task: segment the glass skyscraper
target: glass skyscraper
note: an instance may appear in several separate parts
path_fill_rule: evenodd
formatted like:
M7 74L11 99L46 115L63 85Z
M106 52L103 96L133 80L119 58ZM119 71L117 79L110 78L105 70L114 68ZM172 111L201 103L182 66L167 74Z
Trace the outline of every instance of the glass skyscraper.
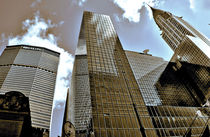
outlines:
M50 122L51 116L55 85L57 70L59 59L59 53L50 50L45 48L25 45L18 45L14 46L8 46L4 51L0 57L0 93L5 93L11 91L18 91L22 93L27 97L29 97L29 102L30 106L31 114L32 127L43 129L48 129L49 131L50 126Z
M188 88L193 85L192 90L198 89L205 90L208 86L209 81L206 74L209 70L209 67L199 70L202 66L197 64L177 62L165 62L162 58L154 57L148 54L128 51L124 51L112 24L109 16L88 12L84 12L74 66L72 77L72 96L69 98L73 98L71 108L73 112L69 114L72 122L76 130L76 136L81 137L89 135L94 137L153 137L176 136L192 135L197 137L206 134L210 123L209 118L209 107L201 107L201 102L189 93ZM202 72L198 75L187 75L185 80L189 78L194 79L194 83L187 83L187 86L176 77L176 72L183 74L188 69L192 70L188 73L197 73L198 70ZM186 90L182 90L189 96L183 94L182 98L176 98L176 96L171 96L173 99L170 98L170 94L177 91L171 87L176 87L176 83L180 86L185 86ZM188 96L191 101L187 105L181 102L181 100L188 101ZM206 81L206 85L200 83ZM175 81L169 80L174 77ZM205 100L204 97L199 100ZM197 84L196 88L193 84Z
M75 65L82 67L78 70L77 66L73 80L77 80L74 85L78 84L77 81L81 81L89 80L88 84L83 84L85 82L79 82L83 85L75 89L75 122L74 120L77 135L85 134L88 133L100 137L111 136L115 137L120 136L156 136L150 116L139 89L138 85L129 64L125 53L122 47L112 24L109 16L97 14L96 13L84 12L78 47L78 49L87 49L87 55L76 55L75 61ZM80 71L82 69L84 70L83 75ZM87 98L88 94L90 94L90 99ZM87 89L85 90L80 90L80 88ZM89 67L85 68L83 64ZM89 121L85 119L89 117ZM79 102L83 104L83 105L77 103ZM83 65L81 65L82 61ZM88 78L84 77L88 76Z

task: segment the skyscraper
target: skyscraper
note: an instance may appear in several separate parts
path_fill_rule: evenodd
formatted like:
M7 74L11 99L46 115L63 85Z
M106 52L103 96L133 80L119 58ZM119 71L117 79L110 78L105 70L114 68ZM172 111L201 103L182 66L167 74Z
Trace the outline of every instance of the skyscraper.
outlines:
M87 55L76 55L75 62L76 70L73 75L75 80L75 85L80 84L74 91L75 95L75 120L74 122L77 135L85 134L88 132L91 134L100 137L111 136L115 137L120 136L156 136L155 130L153 130L152 122L136 81L125 54L112 24L109 16L97 14L96 13L84 12L81 28L78 46L78 49L83 50L87 49Z
M191 134L194 136L202 136L206 128L208 131L209 119L209 108L196 107L191 105L185 106L174 105L166 102L169 101L170 95L168 96L163 87L159 92L156 83L161 82L161 77L163 78L165 73L172 75L174 74L165 69L168 63L161 58L154 57L146 53L140 53L128 51L124 51L111 22L109 16L97 14L96 13L84 12L75 60L72 81L72 99L71 108L73 112L69 113L71 122L72 122L76 129L76 136L82 137L88 135L98 137L136 137L149 137L182 136ZM172 80L165 84L170 88L170 83L175 87L177 83ZM178 102L180 98L176 98L174 102ZM169 64L169 70L173 69ZM199 74L207 76L203 72ZM166 93L163 97L161 93ZM173 62L172 65L177 64Z
M161 29L162 33L162 37L171 48L174 52L174 54L171 59L171 62L179 62L181 68L182 64L182 63L178 61L183 61L188 63L200 65L205 66L201 67L195 71L194 72L198 77L202 77L204 79L208 79L208 75L204 75L205 72L207 72L204 67L210 67L210 43L209 39L190 25L190 24L183 20L183 17L178 17L168 12L153 8L151 8L153 12L153 16L159 28ZM209 97L208 91L203 91L205 92L204 97L206 101ZM196 68L191 68L194 69Z
M189 63L197 64L206 66L210 66L210 62L209 57L210 59L210 42L207 37L206 37L201 33L184 20L183 21L183 17L178 17L168 12L153 8L151 8L152 10L154 19L156 23L162 32L162 37L173 51L174 51L174 54L171 60L173 62L177 60L185 61Z
M52 51L48 49L39 47L24 45L18 45L16 46L8 46L0 57L0 92L5 93L9 91L18 91L22 93L27 97L29 97L29 102L30 106L31 114L32 127L43 129L50 129L50 123L52 108L54 92L56 78L57 70L59 59L59 53Z
M156 87L163 106L159 106L155 107L154 106L148 107L150 113L153 118L153 123L157 129L157 134L160 136L165 136L172 135L178 136L182 135L191 136L191 134L194 136L203 136L205 127L209 131L208 124L209 126L209 108L200 108L194 106L202 106L203 102L209 101L209 73L210 59L209 61L210 53L210 43L208 39L198 31L185 21L184 21L182 17L178 17L168 12L163 11L158 9L151 8L153 12L153 16L158 26L162 32L162 37L174 52L174 54L166 68L156 84ZM208 113L201 114L201 110L205 109L204 110ZM188 127L188 129L180 129L180 127ZM158 120L163 121L158 124ZM184 116L186 119L181 118ZM165 116L168 120L164 119ZM170 120L172 117L172 121ZM165 129L168 128L169 130Z

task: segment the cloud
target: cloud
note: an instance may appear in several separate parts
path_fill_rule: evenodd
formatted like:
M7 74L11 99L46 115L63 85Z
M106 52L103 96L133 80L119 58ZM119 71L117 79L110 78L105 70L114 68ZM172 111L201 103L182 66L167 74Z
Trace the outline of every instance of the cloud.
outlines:
M72 0L73 3L79 6L83 6L84 4L87 0Z
M64 23L62 20L59 24L54 24L49 20L45 20L39 16L39 12L37 12L33 20L28 19L23 22L23 31L25 31L24 35L14 37L10 36L8 40L8 45L15 45L22 44L38 46L47 48L56 51L60 53L60 59L58 68L56 84L55 89L55 99L54 103L57 100L65 100L66 96L67 88L69 87L70 79L71 74L73 66L73 61L74 59L71 54L70 54L63 49L57 46L57 39L55 35L51 33L48 32L49 29L56 27L58 27Z
M190 7L193 11L195 8L195 1L193 0L189 0L190 4Z
M2 33L0 39L0 57L3 51L6 47L8 44L8 40L5 35L6 34Z
M62 123L63 118L64 114L63 113L65 102L61 101L56 101L54 111L53 109L54 113L52 115L52 120L53 118L51 125L51 129L54 129L50 131L50 137L57 137L61 135Z
M163 0L161 3L160 0L114 0L112 1L122 9L124 10L124 12L122 16L130 21L135 22L139 22L140 20L140 10L145 4L149 4L151 6L155 6L163 3Z
M34 7L42 2L42 0L35 0L31 5L32 8L34 8Z
M195 12L199 12L201 10L199 9L205 10L209 10L210 6L210 1L208 0L189 0L190 5L190 9Z

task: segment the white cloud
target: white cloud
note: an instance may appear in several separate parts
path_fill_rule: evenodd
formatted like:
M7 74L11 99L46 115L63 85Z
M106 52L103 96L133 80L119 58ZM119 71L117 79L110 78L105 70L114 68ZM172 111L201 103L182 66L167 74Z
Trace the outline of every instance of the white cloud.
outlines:
M129 21L138 22L140 21L140 10L145 4L149 4L150 6L154 6L159 4L161 3L163 3L158 0L114 0L112 1L120 7L120 8L124 10L123 17L128 19ZM152 17L151 14L151 10L150 13L150 17Z
M0 57L3 51L6 47L8 44L8 40L5 35L6 34L2 33L0 39Z
M190 8L193 12L199 12L204 11L207 12L205 10L209 11L210 5L210 1L208 0L189 0L189 4Z
M190 4L190 7L193 11L195 8L195 1L193 0L189 0Z
M83 6L84 4L87 0L72 0L73 3L79 6Z
M36 5L41 3L43 1L41 0L35 0L31 5L31 6L33 9Z

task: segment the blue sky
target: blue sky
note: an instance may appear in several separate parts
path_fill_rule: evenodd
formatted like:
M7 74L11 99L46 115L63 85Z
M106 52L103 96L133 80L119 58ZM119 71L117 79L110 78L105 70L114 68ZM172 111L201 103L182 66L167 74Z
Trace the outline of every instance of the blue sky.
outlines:
M72 65L73 61L71 57L74 53L77 45L83 11L85 10L103 14L110 15L121 42L124 49L140 52L146 49L150 49L150 55L162 57L166 60L169 60L173 53L166 43L162 39L160 35L161 32L151 17L151 10L146 6L144 6L144 1L157 8L168 11L175 15L180 16L205 35L210 38L210 12L210 0L20 0L16 1L12 0L0 0L0 16L1 20L0 31L0 51L7 39L14 40L18 38L24 41L28 36L27 34L38 36L34 38L40 38L40 44L44 44L43 40L47 43L53 43L51 44L45 44L49 48L53 48L49 45L59 46L69 52L69 61L67 61L69 68L67 69L72 70ZM54 105L55 105L55 112L53 116L54 120L54 131L52 135L53 137L59 135L61 126L55 121L60 121L61 119L65 96L66 91L61 91L56 94ZM45 23L46 27L47 28L41 29L41 34L31 33L29 28L33 28L33 23L27 26L27 21L33 21L37 16L37 10L39 13L40 22ZM29 38L26 44L30 44L31 40ZM67 75L71 73L69 70Z

